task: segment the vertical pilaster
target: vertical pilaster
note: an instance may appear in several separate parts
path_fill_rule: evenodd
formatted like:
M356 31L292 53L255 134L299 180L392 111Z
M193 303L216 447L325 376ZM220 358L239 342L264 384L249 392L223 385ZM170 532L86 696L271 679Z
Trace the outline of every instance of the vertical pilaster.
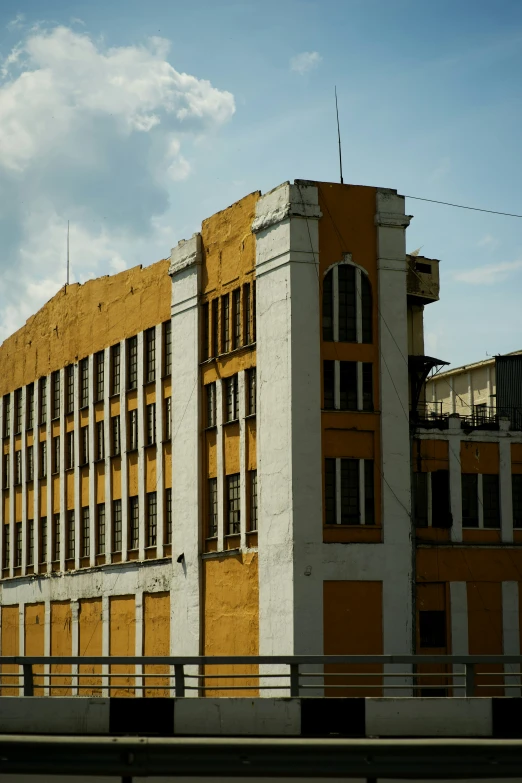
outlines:
M52 413L51 403L52 397L51 378L53 377L48 374L45 387L47 416L46 417L46 436L47 458L47 477L46 481L47 485L47 573L52 572L53 548L53 519L52 464L52 425L51 427Z
M112 449L111 438L111 409L110 404L111 382L110 374L111 370L110 363L110 348L106 348L104 352L104 437L105 451L104 460L105 480L104 485L105 523L105 562L110 564L112 549L112 528L113 524L112 503L112 481L111 458Z
M504 436L499 439L499 464L500 496L501 530L501 538L503 542L513 542L513 515L512 496L511 453L511 443L509 438Z
M65 409L66 392L65 385L65 371L62 367L59 372L60 384L60 453L59 476L60 510L60 571L65 571L65 560L67 543L66 536L66 517L67 513L65 464L66 442Z
M33 450L34 456L34 478L33 485L34 489L33 496L34 505L33 509L34 521L34 573L37 574L40 570L40 503L40 452L39 429L40 419L39 415L40 407L40 389L38 380L34 381L34 410L33 433L34 446ZM0 432L2 431L0 421ZM1 551L0 553L0 563L1 561Z
M127 561L128 542L128 463L127 404L127 344L125 340L121 343L120 357L121 361L120 371L121 375L120 380L120 423L121 451L121 501L122 523L122 548L121 557L122 561Z
M224 467L224 433L223 429L224 387L224 383L220 378L216 382L216 443L217 465L217 551L223 551L224 547L225 526L224 495L225 472Z
M246 375L245 371L241 371L238 375L239 407L239 454L240 476L240 518L241 522L240 533L240 546L243 550L247 545L247 541L246 530L248 514L247 503L247 482L246 459L246 423L245 419L246 413Z
M22 389L22 416L21 439L21 460L22 502L22 558L21 569L22 575L26 575L27 563L27 520L28 516L27 509L27 496L28 492L27 481L27 389L25 385Z
M81 380L79 370L79 365L75 365L75 371L74 394L74 412L73 416L74 422L74 511L75 537L75 550L74 554L75 562L75 569L79 569L80 565L80 542L81 520L81 482L80 459L81 434L80 425L80 386Z
M96 443L95 389L96 384L94 356L91 354L88 359L89 363L89 532L89 539L90 543L89 554L89 563L91 567L95 565L96 560L95 551L95 525L96 521L95 517L96 507L96 451L95 447Z
M452 516L451 539L454 542L462 542L462 489L461 466L460 453L461 449L460 422L460 418L449 416L449 436L448 440L449 458L450 503Z
M156 424L157 428L156 441L156 463L157 525L157 558L163 557L165 522L165 510L164 506L165 492L164 467L164 440L165 436L164 407L162 376L164 361L163 325L156 325L156 382L155 386L156 406Z
M10 546L9 574L12 578L14 574L15 550L16 543L15 538L15 441L15 408L16 406L15 393L11 392L10 398L11 398L9 415L10 415L9 461L10 465L9 510L9 532Z
M138 350L137 396L138 436L138 487L139 509L139 538L138 547L139 551L138 555L140 560L145 559L145 545L146 507L147 499L145 491L145 434L146 422L144 392L144 332L139 332L137 341Z

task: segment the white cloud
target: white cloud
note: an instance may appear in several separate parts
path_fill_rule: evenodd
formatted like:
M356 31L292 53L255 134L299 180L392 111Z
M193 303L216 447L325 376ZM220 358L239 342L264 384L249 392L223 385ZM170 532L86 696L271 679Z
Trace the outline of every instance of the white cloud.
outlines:
M499 245L499 241L490 234L486 234L485 236L480 239L477 243L477 247L485 247L491 249L495 249Z
M12 20L11 19L5 27L10 31L21 28L25 21L25 14L19 12Z
M454 279L461 282L469 283L475 285L489 285L504 281L515 271L522 269L522 260L518 260L511 262L507 262L479 267L466 271L454 274Z
M322 61L322 56L316 51L311 52L303 52L290 59L290 69L302 75L316 68Z
M167 59L169 42L157 36L140 45L106 48L86 34L61 26L31 30L0 64L5 80L0 85L0 233L3 245L0 266L0 341L17 328L64 284L65 274L65 233L68 218L71 222L71 254L72 280L79 281L163 257L170 249L173 228L168 193L190 174L191 168L186 149L194 150L193 141L218 129L235 114L234 95L214 87L209 81L176 70Z

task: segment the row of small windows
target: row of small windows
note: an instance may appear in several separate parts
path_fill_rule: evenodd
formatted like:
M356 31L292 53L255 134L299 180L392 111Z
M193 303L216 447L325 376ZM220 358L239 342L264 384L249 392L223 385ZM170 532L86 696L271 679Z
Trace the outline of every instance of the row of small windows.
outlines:
M324 410L374 411L373 395L373 363L360 362L324 360L323 365L323 376Z
M225 488L225 535L238 535L241 531L240 483L240 474L233 474L226 477ZM257 470L247 472L247 502L248 514L246 522L246 532L256 532L258 528L258 505L257 482ZM208 483L208 506L207 537L212 538L218 537L218 483L216 478L209 478Z
M91 543L91 529L90 508L86 506L80 509L80 526L77 530L75 510L66 511L65 530L65 542L61 538L61 519L59 514L53 514L51 536L51 561L56 562L60 561L63 547L65 560L75 559L76 550L76 536L79 532L79 558L90 557L92 545L96 555L103 555L106 551L106 505L102 503L95 506L95 541ZM157 492L150 492L145 495L145 547L156 547L158 538L158 515ZM139 496L129 497L128 508L128 549L133 552L139 548ZM122 500L113 500L112 505L112 553L117 554L122 551L123 533ZM168 487L165 491L164 514L164 540L167 545L172 543L172 490ZM35 557L35 534L34 519L28 519L27 524L26 550L27 554L26 566L33 566ZM40 517L40 564L48 563L48 532L47 517ZM14 567L22 566L23 544L22 522L17 522L15 526ZM10 536L10 525L5 523L3 534L3 568L9 568L11 559Z
M231 292L203 304L202 311L202 360L204 361L243 346L251 345L256 339L256 298L255 281L235 289Z
M462 474L461 475L462 517L462 528L500 528L501 521L500 498L500 478L498 474ZM422 472L414 473L414 513L416 526L446 528L451 527L453 521L450 506L450 491L449 470L438 470L430 473ZM511 480L513 519L513 527L522 529L522 474L512 474Z
M107 456L116 457L121 454L121 427L120 414L110 418L110 433L111 437L110 452L106 453L105 434L105 421L95 422L94 461L103 460ZM146 406L145 425L145 447L155 445L157 441L156 402ZM138 449L138 410L132 410L127 413L127 452ZM89 424L79 428L79 445L78 464L80 467L90 464L90 443ZM65 433L64 470L72 470L75 466L75 431ZM61 436L56 436L51 439L51 472L55 474L61 471ZM171 441L171 397L163 400L164 409L163 424L163 441ZM38 478L43 479L47 478L48 463L47 440L39 443L39 465ZM26 448L26 482L32 482L35 476L35 468L34 445ZM18 450L14 452L14 485L22 484L22 451ZM10 454L3 454L3 488L7 490L10 486Z
M236 421L239 419L239 380L238 373L225 379L222 387L224 391L223 406L223 419L225 423ZM206 403L206 428L215 427L217 423L217 399L216 382L205 385ZM256 413L256 368L252 368L246 371L246 416L253 415Z
M156 328L152 327L144 332L144 383L156 381ZM138 378L138 336L132 336L125 341L127 356L127 379L126 387L129 391L137 388ZM93 356L94 379L93 398L95 402L103 401L105 392L105 355L103 350ZM121 345L118 343L110 348L110 395L118 395L121 390ZM80 408L88 407L90 386L89 371L89 358L83 358L78 365L78 395ZM75 365L68 365L65 369L65 414L74 413L75 399ZM163 349L163 377L171 375L172 360L171 321L162 324ZM51 420L60 417L61 395L60 372L56 371L51 374ZM26 387L26 429L33 429L35 422L35 388L33 382ZM47 424L47 378L43 377L38 381L40 406L38 424ZM22 432L23 416L22 388L14 392L15 413L14 418L15 434ZM3 400L3 438L9 438L11 433L11 394L5 394Z
M322 317L323 340L339 342L372 343L372 298L371 285L367 275L360 268L348 263L342 263L334 266L324 277L323 286Z

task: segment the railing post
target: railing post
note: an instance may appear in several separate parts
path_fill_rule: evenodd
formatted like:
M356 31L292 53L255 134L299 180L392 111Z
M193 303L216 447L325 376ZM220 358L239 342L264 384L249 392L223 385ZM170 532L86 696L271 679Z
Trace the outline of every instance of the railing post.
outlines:
M475 686L475 678L474 663L465 663L465 693L466 697L470 697L474 696Z
M291 697L299 697L299 690L300 692L299 683L299 664L292 663L294 664L290 664L290 693Z
M23 695L31 697L34 696L34 688L33 673L32 664L28 664L24 663L22 666L23 670Z
M175 693L176 697L185 697L185 688L184 665L182 664L174 664L175 684Z

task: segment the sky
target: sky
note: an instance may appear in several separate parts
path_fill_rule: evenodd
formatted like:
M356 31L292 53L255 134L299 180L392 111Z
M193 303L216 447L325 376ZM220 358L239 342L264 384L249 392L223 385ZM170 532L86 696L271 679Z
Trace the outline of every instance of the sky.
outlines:
M58 291L66 279L66 231L70 220L71 283L167 257L173 245L198 230L202 220L254 190L267 191L284 181L296 179L339 180L333 85L338 92L345 182L391 188L408 197L415 196L522 215L520 126L522 118L522 3L508 0L439 0L435 3L415 0L159 0L1 0L0 19L0 342ZM406 212L414 216L407 234L407 250L441 260L441 300L425 308L426 352L456 366L522 348L522 219L465 210L406 198Z

